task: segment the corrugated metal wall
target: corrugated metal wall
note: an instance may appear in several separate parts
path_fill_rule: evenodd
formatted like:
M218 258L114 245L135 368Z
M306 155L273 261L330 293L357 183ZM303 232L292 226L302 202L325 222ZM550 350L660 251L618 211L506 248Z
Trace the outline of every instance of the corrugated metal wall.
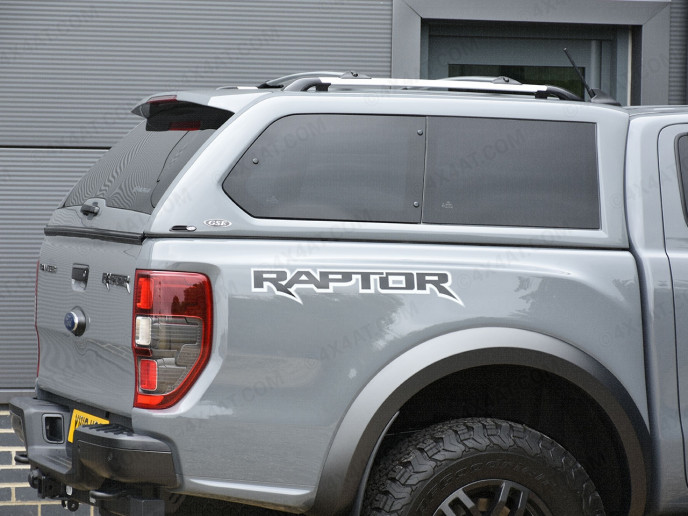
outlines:
M0 244L0 387L0 403L10 394L1 390L33 387L36 351L33 323L34 274L43 227L51 211L68 190L99 156L138 121L129 111L136 101L153 92L181 88L212 87L225 84L249 84L298 71L327 69L342 70L353 69L380 76L389 76L391 67L392 0L321 0L179 1L175 0L97 1L0 1Z
M6 389L31 388L35 371L35 338L33 328L34 271L43 226L53 208L96 158L137 122L128 110L141 97L157 91L181 88L212 87L222 84L249 84L297 71L324 69L354 69L382 77L391 73L392 0L140 0L104 1L1 0L0 5L0 272L0 352L0 404L8 395ZM672 7L671 55L665 57L671 73L671 102L686 102L685 68L687 0L673 0Z
M69 190L69 185L75 182L102 154L103 150L20 149L0 148L0 252L0 326L3 330L0 335L0 389L31 387L36 369L36 351L34 331L34 286L38 251L42 237L42 229L54 207Z
M687 51L688 39L688 0L671 0L670 41L669 58L666 64L669 68L669 103L683 105L688 101L686 89L687 85L687 64L688 55Z
M0 5L1 112L5 118L0 126L0 142L5 145L57 146L61 147L108 146L134 124L127 108L146 94L164 89L216 86L224 84L256 84L256 81L299 71L318 69L355 69L378 75L389 75L391 55L391 1L351 0L340 2L326 0L166 1L68 2L39 1L11 2L4 0Z

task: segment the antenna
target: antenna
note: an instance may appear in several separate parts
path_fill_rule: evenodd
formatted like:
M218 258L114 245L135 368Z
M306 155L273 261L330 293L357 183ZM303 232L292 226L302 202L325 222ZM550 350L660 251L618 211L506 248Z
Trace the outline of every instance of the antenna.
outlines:
M566 48L562 49L578 75L588 94L591 100L596 95L592 88L589 86L584 77Z
M563 50L580 79L588 94L592 103L604 104L618 106L622 106L619 102L603 91L599 89L595 89L590 87L585 80L585 79L566 48L563 49Z

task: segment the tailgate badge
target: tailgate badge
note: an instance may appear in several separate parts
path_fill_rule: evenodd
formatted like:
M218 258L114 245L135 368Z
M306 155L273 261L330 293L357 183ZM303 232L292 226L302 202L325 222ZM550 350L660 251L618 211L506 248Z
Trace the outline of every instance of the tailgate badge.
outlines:
M102 282L110 291L110 286L116 286L126 288L127 292L131 293L130 284L130 276L108 273L103 273L102 278Z
M79 307L75 307L69 312L65 315L64 320L65 327L69 331L76 336L81 336L85 332L86 328L86 317L83 311Z

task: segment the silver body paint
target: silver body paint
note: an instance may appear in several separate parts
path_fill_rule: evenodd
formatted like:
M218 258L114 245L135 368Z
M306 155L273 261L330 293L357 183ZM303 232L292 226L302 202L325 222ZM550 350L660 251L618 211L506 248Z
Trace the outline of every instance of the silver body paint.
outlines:
M174 181L151 215L112 209L100 198L101 214L87 221L76 208L57 209L48 226L86 228L144 237L140 243L56 235L46 237L39 262L57 271L38 270L37 324L41 344L39 390L130 418L134 431L160 438L171 445L180 468L181 492L255 502L303 513L320 497L343 494L330 484L343 478L377 418L386 421L413 392L411 380L440 365L446 375L497 353L546 356L610 376L653 438L656 464L653 505L660 510L688 506L679 403L686 404L685 378L678 387L673 307L667 308L672 293L670 266L665 253L656 138L669 117L573 102L539 102L471 96L327 94L214 94L197 97L199 102L235 109L237 113L207 142ZM597 128L601 228L585 230L255 219L242 210L222 190L222 181L255 138L273 121L290 114L322 112L461 116L593 122ZM133 409L134 363L131 348L133 297L122 278L134 278L137 269L201 272L211 279L214 308L212 355L209 364L180 403L163 410ZM87 331L80 337L68 333L62 318L75 306L87 313ZM75 263L91 266L86 289L69 276ZM169 232L177 224L196 229L182 235ZM672 114L674 123L688 124L688 113ZM109 286L100 280L105 273L121 278Z

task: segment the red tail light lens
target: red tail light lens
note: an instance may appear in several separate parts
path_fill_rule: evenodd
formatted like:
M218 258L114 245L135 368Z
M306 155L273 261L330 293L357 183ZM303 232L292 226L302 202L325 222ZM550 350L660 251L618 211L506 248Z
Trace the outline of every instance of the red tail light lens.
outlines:
M164 271L137 271L135 285L135 295L132 345L136 363L136 386L134 406L141 408L167 408L179 401L189 390L209 360L211 348L212 314L212 297L210 281L204 274Z
M148 359L141 359L139 363L139 377L140 379L139 386L142 391L156 391L158 384L158 370L157 361Z

